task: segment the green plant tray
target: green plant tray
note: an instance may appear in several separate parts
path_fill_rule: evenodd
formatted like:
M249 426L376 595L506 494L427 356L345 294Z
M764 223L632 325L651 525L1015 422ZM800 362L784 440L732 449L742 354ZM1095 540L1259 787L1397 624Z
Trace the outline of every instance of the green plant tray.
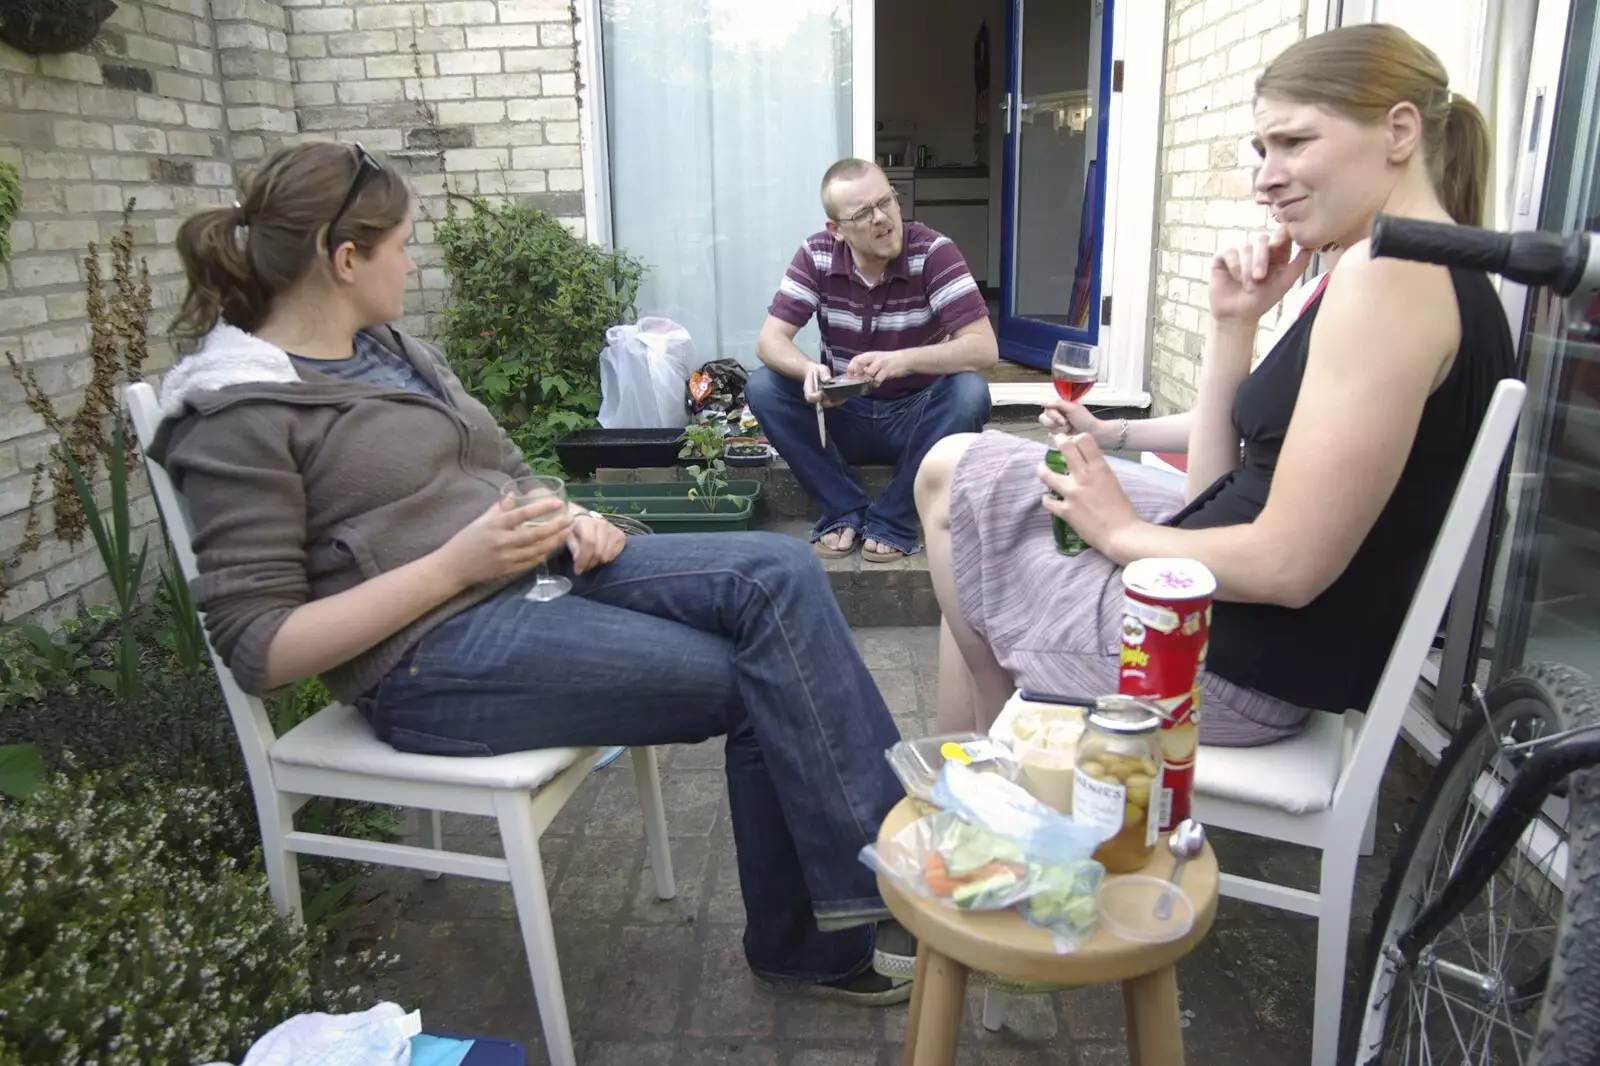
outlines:
M755 501L753 497L744 496L737 502L727 499L719 499L715 512L708 512L700 499L651 497L613 498L593 502L596 510L628 516L644 523L655 533L666 534L681 532L724 532L748 530L752 524Z
M689 481L675 482L610 484L592 483L581 484L567 483L568 498L587 506L592 501L632 501L644 499L661 500L687 500L689 491L694 488L694 483ZM763 482L755 479L729 479L727 493L757 501L761 496Z

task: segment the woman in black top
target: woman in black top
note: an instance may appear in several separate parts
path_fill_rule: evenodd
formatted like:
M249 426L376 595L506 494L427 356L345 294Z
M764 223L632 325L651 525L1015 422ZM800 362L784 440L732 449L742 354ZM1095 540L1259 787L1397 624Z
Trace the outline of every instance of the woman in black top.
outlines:
M1189 413L1109 428L1075 405L1053 404L1043 421L1077 432L1056 438L1072 474L1053 475L1041 464L1043 446L998 433L948 438L931 453L919 472L918 499L946 628L941 654L941 725L986 727L1015 686L1094 694L1115 690L1121 566L1144 557L1189 556L1207 565L1219 580L1200 731L1205 744L1260 744L1303 730L1311 711L1365 707L1391 648L1497 381L1514 373L1514 346L1496 293L1485 275L1369 256L1368 236L1377 213L1478 225L1488 167L1487 131L1476 107L1449 91L1446 73L1433 54L1397 27L1364 25L1337 29L1294 44L1269 65L1256 84L1257 201L1272 210L1278 232L1214 257L1210 278L1210 321L1195 407ZM1260 320L1299 279L1316 247L1337 253L1337 268L1252 374L1251 361ZM1134 468L1112 467L1096 440L1129 448L1189 452L1187 487L1182 496ZM1047 528L1052 511L1066 520L1097 550L1074 557L1057 555Z

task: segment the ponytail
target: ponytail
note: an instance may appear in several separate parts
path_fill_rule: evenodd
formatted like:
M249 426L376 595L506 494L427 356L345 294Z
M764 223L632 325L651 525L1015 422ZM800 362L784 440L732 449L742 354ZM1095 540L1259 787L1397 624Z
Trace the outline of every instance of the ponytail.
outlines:
M380 240L409 217L410 193L402 177L392 169L379 168L357 187L364 166L353 146L329 142L306 142L281 148L242 178L239 204L204 210L183 222L175 240L187 276L188 291L170 332L181 342L196 342L221 321L251 333L266 319L275 298L295 286L327 256L323 236L336 219L338 229L327 238L334 247L348 240L361 255L369 255Z
M1483 226L1486 195L1489 182L1491 149L1487 124L1479 109L1461 94L1451 94L1445 119L1436 188L1444 207L1459 225Z
M184 221L177 232L176 245L189 282L187 294L171 332L180 339L197 340L211 330L220 319L248 331L254 329L265 315L271 295L253 279L249 261L239 230L244 223L243 210L236 206L203 210Z

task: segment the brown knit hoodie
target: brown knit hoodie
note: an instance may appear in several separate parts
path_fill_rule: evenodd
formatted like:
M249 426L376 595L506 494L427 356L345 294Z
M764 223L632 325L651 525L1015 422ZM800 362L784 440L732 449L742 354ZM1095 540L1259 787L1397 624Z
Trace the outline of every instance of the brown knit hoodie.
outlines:
M160 394L164 419L148 453L168 470L191 508L200 575L192 590L214 645L246 692L262 694L267 650L282 622L298 605L338 593L433 552L494 504L506 480L530 471L483 405L470 397L435 348L387 326L369 333L408 361L446 397L443 403L415 392L340 380L297 366L280 348L225 324L210 332L199 349L168 372ZM373 687L428 630L505 586L500 582L473 587L420 618L363 654L325 673L324 680L336 698L347 702Z

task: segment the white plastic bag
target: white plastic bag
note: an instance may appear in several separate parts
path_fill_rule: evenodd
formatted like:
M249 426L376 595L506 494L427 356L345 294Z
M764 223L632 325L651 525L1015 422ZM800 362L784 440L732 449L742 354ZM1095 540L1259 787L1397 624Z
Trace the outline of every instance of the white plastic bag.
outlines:
M670 319L646 317L633 324L614 326L607 330L607 343L599 359L602 400L598 419L603 428L678 428L689 424L689 414L686 397L686 383L696 364L693 344L686 329Z
M292 1017L264 1035L251 1046L240 1066L408 1066L411 1062L411 1038L421 1032L420 1011L407 1012L393 1002L382 1002L367 1011L346 1015L311 1013ZM224 1063L213 1063L208 1066L228 1066Z

